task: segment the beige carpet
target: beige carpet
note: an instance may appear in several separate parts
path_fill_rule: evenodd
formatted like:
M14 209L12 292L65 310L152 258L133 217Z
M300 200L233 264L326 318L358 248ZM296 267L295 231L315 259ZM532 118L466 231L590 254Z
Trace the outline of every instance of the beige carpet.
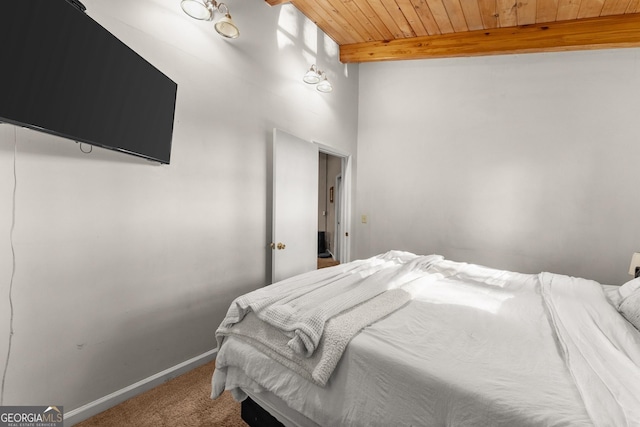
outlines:
M317 261L317 269L319 269L329 267L340 264L340 262L335 260L332 258L318 258Z
M231 397L230 393L226 392L215 400L210 400L211 386L211 377L215 366L213 361L122 403L76 425L78 427L193 427L248 427L240 417L240 404Z

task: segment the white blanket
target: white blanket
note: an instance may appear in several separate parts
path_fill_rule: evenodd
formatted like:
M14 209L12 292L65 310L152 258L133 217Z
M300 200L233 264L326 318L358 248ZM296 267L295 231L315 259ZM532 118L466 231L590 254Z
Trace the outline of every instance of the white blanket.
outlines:
M589 280L546 273L540 273L540 280L542 293L562 348L565 361L575 381L590 416L596 426L640 426L640 341L637 331L607 302L601 286L597 283Z
M350 340L362 329L403 306L411 299L411 294L403 289L394 289L383 293L336 316L327 321L324 333L314 354L310 358L296 353L287 345L288 339L277 329L267 323L260 320L251 312L246 315L242 321L227 329L223 328L218 329L218 334L237 337L248 342L261 351L304 378L321 386L325 386L339 361Z
M220 348L213 380L213 398L229 388L237 398L243 398L243 390L258 394L271 393L317 425L387 426L392 425L454 425L458 427L495 426L640 426L639 356L640 334L620 316L595 283L548 274L526 275L433 258L425 268L413 270L429 280L412 278L412 300L402 308L364 329L352 339L325 387L294 374L267 352L259 351L237 336L230 336Z
M289 338L288 345L295 353L310 357L316 349L323 334L326 322L331 318L352 308L388 290L397 288L421 276L431 263L443 258L437 255L419 256L407 252L391 251L382 255L319 271L315 271L291 278L236 298L230 307L216 334L219 349L233 326L238 323L251 311L260 319L278 330Z

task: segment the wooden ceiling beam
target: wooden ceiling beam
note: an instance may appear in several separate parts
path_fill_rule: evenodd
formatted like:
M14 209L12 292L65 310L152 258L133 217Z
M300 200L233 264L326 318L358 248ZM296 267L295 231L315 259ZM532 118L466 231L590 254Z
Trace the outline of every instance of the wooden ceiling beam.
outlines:
M343 44L340 48L340 60L344 63L356 63L380 61L456 57L560 51L632 47L640 47L640 13L568 21L536 24L515 27L511 27L392 40L350 44Z
M275 6L285 4L290 2L290 0L264 0L271 6Z

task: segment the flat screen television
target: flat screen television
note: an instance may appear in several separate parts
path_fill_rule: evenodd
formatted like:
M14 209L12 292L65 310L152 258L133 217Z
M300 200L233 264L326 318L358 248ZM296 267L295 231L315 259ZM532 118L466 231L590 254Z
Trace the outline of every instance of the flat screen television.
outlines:
M101 147L134 155L169 165L171 151L177 84L132 50L87 15L82 4L75 0L14 0L3 2L0 12L0 121L18 125Z

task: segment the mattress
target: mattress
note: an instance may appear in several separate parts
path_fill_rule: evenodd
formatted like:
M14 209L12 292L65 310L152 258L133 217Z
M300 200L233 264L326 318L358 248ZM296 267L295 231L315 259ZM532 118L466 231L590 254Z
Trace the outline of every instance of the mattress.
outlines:
M437 275L438 279L419 289L405 306L363 329L350 342L326 385L321 386L296 374L240 337L229 336L219 350L213 381L213 396L230 389L238 401L250 396L286 425L305 426L412 426L435 425L468 426L580 426L607 425L606 420L616 420L615 404L603 403L605 409L597 408L585 396L585 382L593 381L587 374L584 381L576 380L581 368L568 366L566 342L561 339L554 318L549 314L552 298L544 295L553 283L563 282L565 278L553 275L544 277L546 285L542 286L540 276L517 273L443 260L428 268L428 274ZM640 350L640 333L622 319L615 318L616 287L604 287L598 284L593 293L599 321L621 333L630 349L625 356L640 367L640 356L634 349ZM639 419L633 410L620 416L632 417L623 424L608 425L638 425ZM640 394L625 399L640 404ZM605 353L615 365L618 354ZM593 290L592 282L576 284ZM640 375L639 371L630 374L633 379Z

